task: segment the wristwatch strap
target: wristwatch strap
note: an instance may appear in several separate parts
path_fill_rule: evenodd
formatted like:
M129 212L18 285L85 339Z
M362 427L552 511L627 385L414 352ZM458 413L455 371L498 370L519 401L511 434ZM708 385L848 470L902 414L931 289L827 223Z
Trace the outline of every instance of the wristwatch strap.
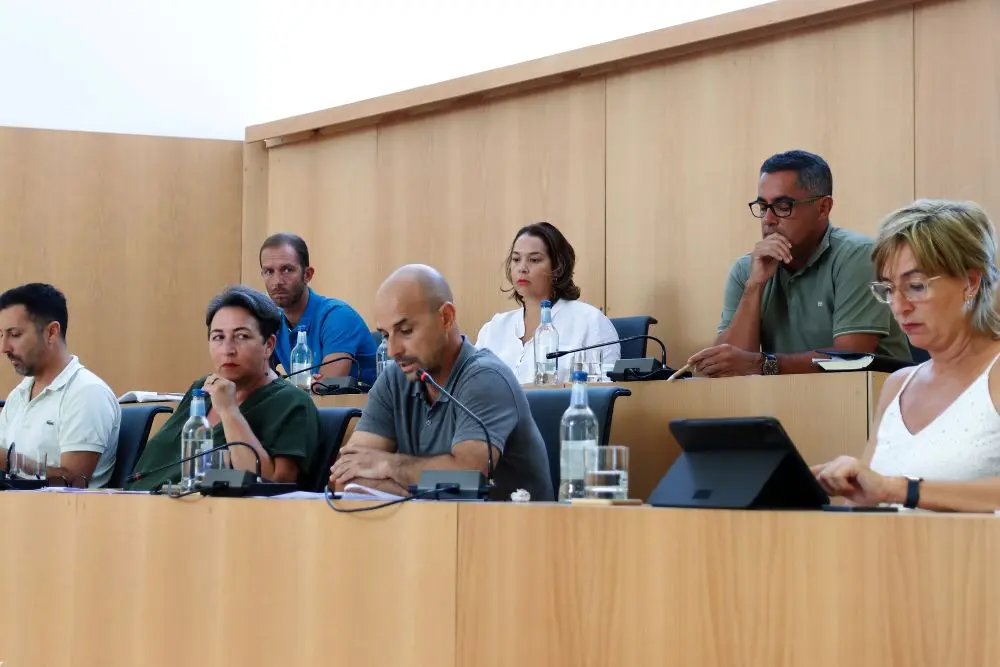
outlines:
M920 498L920 485L923 479L918 477L907 477L907 485L906 498L904 504L904 508L915 509L918 507Z

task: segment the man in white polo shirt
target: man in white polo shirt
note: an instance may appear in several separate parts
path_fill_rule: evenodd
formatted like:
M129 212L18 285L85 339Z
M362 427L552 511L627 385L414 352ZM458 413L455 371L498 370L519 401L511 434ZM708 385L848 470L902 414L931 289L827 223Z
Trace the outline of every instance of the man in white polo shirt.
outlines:
M68 314L65 296L50 284L31 283L0 293L0 350L11 362L16 373L25 378L9 395L0 413L0 466L6 468L8 449L14 444L16 453L24 455L23 469L33 474L44 454L50 484L99 487L106 485L114 469L121 416L120 406L110 387L69 353L66 340Z

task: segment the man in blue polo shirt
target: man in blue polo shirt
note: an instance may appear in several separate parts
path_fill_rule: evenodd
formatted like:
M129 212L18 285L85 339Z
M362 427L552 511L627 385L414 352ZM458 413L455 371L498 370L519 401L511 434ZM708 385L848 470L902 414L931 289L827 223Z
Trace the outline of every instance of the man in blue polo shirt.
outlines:
M376 347L369 329L360 314L345 302L317 294L308 285L315 272L310 265L307 245L301 237L288 233L279 233L266 238L258 255L267 293L282 312L282 326L278 333L274 354L287 373L290 369L290 351L296 345L297 329L304 328L307 333L307 342L315 364L334 359L339 355L350 354L357 360L356 364L348 359L333 362L316 370L313 381L322 381L322 377L337 377L352 376L369 385L374 384Z

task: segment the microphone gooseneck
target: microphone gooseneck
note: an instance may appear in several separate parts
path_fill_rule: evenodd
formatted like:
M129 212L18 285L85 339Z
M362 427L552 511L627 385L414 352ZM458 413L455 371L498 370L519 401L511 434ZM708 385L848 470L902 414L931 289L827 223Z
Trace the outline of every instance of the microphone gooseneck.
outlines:
M228 449L235 444L249 448L255 457L255 473L258 483L261 479L261 459L259 454L252 446L245 442L239 441L233 441L204 450L190 456L182 458L146 471L131 474L125 479L127 485L145 478L152 474L174 467L214 452Z
M494 480L494 465L492 453L492 446L488 430L482 419L434 380L426 370L419 368L417 370L417 377L420 382L430 385L447 397L461 410L472 419L480 426L484 433L488 456L487 479L487 485L492 488Z
M283 379L287 379L296 375L316 370L330 364L345 360L351 360L353 369L357 370L360 376L360 365L356 358L352 354L344 353L341 355L322 362L281 376Z
M664 343L659 338L649 335L638 335L621 338L616 340L603 342L568 350L560 350L546 354L546 359L556 359L570 354L632 341L637 340L651 340L659 344L661 350L661 365L666 368L666 348Z

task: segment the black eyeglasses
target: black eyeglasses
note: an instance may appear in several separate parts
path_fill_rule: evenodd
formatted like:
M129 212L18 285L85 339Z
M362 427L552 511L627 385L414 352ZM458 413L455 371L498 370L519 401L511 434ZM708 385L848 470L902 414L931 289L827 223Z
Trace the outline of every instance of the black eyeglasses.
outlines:
M799 200L787 199L780 199L771 204L759 199L751 202L748 205L752 214L757 218L764 218L769 210L773 211L775 216L781 218L788 217L792 212L795 205L807 203L821 199L828 195L819 195L808 198Z

